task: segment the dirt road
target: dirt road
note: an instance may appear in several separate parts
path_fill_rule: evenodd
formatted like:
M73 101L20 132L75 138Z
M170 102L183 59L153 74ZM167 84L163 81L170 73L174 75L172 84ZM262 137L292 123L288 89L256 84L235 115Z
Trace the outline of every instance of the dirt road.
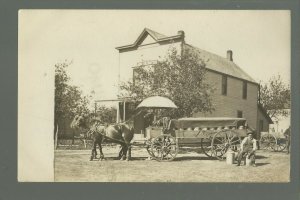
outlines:
M55 181L96 182L289 182L290 160L290 156L282 152L257 151L257 167L252 167L229 165L224 161L213 160L209 159L203 154L199 154L193 151L187 150L182 150L175 160L171 162L159 162L152 160L147 160L148 155L145 149L133 149L132 153L133 161L120 161L116 159L118 149L111 147L104 147L103 151L107 160L101 161L89 161L90 150L59 150L55 151Z

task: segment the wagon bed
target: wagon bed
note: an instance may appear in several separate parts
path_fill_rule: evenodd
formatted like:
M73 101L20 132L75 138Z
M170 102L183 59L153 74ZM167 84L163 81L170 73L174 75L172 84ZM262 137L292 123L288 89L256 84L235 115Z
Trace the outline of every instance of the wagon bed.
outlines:
M224 159L224 156L229 149L234 150L238 150L241 142L241 138L246 136L248 129L246 119L242 118L216 118L213 117L209 118L183 118L175 120L171 120L167 128L159 127L149 127L146 131L146 136L148 143L148 152L153 158L160 161L167 160L167 161L172 160L176 157L179 147L188 145L201 146L204 154L210 157L215 157L219 159Z

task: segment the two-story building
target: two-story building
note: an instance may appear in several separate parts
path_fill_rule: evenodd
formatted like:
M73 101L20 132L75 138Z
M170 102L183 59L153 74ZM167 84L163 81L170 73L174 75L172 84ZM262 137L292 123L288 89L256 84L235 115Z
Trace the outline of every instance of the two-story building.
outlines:
M199 58L205 62L207 71L206 76L206 82L216 89L212 95L214 112L210 113L199 113L195 114L195 117L242 117L247 119L249 126L255 129L258 133L269 130L269 125L272 121L263 108L259 104L259 84L252 78L233 61L233 53L230 49L226 53L226 58L201 49L189 44L185 43L185 35L184 31L179 31L176 35L170 36L166 36L149 29L145 28L133 44L122 46L116 48L119 52L119 81L125 81L133 77L133 69L141 64L146 65L165 58L168 49L172 48L176 48L177 52L181 52L185 47L197 54Z

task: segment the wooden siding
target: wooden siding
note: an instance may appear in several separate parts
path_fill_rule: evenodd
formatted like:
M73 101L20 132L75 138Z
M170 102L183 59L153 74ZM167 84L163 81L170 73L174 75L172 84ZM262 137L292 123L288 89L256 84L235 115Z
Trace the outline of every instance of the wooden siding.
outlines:
M247 83L247 99L243 99L243 80L228 76L227 79L227 95L222 95L222 74L211 71L207 71L206 78L207 83L209 83L215 90L212 95L214 111L211 113L198 113L194 115L197 117L237 117L237 110L242 111L243 117L247 119L249 125L255 129L257 128L257 113L258 85L248 82Z

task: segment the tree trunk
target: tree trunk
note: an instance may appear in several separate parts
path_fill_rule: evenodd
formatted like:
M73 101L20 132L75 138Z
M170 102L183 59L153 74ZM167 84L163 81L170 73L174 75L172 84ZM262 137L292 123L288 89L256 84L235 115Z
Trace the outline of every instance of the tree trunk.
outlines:
M56 127L55 138L55 149L57 149L58 139L58 129L59 131L58 127L58 123Z

